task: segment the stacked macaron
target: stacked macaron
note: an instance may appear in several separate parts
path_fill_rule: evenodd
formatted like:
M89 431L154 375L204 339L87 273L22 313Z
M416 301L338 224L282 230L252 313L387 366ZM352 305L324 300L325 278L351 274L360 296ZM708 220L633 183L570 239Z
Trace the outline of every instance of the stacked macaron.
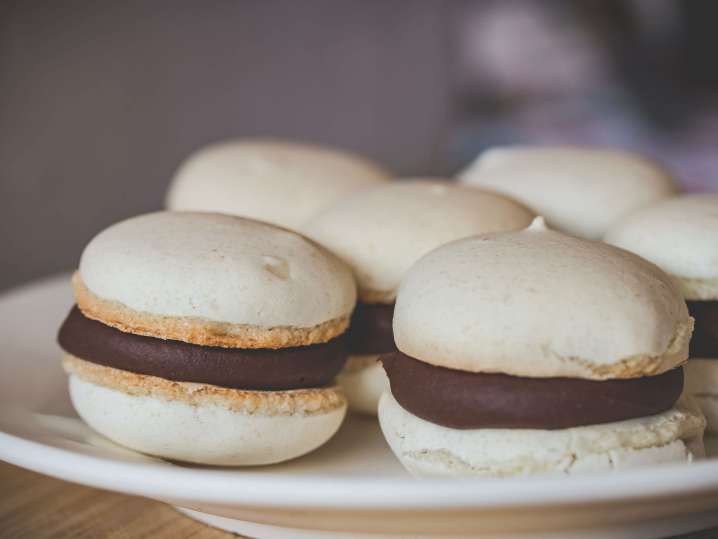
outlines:
M483 153L460 174L460 180L467 184L498 191L519 200L544 217L552 227L570 234L591 239L601 239L610 226L635 210L670 196L675 192L674 182L670 174L660 166L637 155L623 151L582 147L549 146L523 147L493 148Z
M66 354L63 364L70 377L70 395L79 414L93 429L122 445L151 455L189 462L219 465L251 465L278 462L309 452L328 440L340 426L346 411L346 399L332 381L347 359L341 337L348 325L356 295L352 273L339 259L297 234L264 223L217 214L161 212L125 220L101 232L86 246L73 281L77 303L60 330L59 341Z
M297 229L314 214L354 191L380 184L390 179L388 172L378 165L362 157L338 149L275 140L245 139L218 143L204 148L189 157L179 169L168 191L167 207L172 210L192 210L224 213L252 218L293 229Z
M632 214L608 231L605 241L631 251L655 263L672 276L681 288L695 322L695 328L690 347L690 360L686 366L686 390L696 398L707 418L709 430L718 432L718 195L683 195L660 203Z
M375 415L379 398L388 385L385 373L377 361L378 356L395 350L392 323L395 299L400 282L407 270L423 255L447 242L481 233L521 229L528 225L533 216L527 208L501 195L433 180L404 180L351 195L314 217L302 228L306 234L336 254L353 269L358 283L359 303L353 317L348 336L350 359L338 380L347 395L351 410Z
M547 230L539 218L527 230L477 236L450 243L426 255L409 270L399 289L393 323L397 352L382 357L392 389L380 399L379 420L390 447L409 471L420 476L505 476L552 472L568 474L586 470L618 469L649 463L689 461L703 453L702 436L706 420L689 401L679 400L683 387L682 365L686 359L693 323L677 285L656 266L630 253L602 243L583 240Z

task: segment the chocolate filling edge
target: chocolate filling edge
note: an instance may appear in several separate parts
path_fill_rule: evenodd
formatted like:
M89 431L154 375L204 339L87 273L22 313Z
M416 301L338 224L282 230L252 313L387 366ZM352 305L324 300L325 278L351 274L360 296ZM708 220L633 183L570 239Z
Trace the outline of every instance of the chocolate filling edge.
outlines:
M657 376L629 379L600 381L566 378L531 378L489 373L473 373L434 366L396 351L380 357L389 378L392 394L402 407L416 416L439 425L456 429L496 428L553 430L621 421L654 415L670 409L679 398L683 388L683 371L680 367Z
M61 326L58 336L58 341L62 349L74 356L93 363L139 374L155 376L173 381L206 384L235 389L271 391L320 387L331 384L344 365L347 355L344 339L340 337L323 344L281 349L238 349L204 346L126 333L85 317L75 305Z
M396 351L393 334L393 320L394 304L370 304L359 302L354 310L349 328L347 332L347 345L352 355L365 355L390 353Z
M718 359L718 301L686 301L690 314L695 318L695 323L694 330L689 347L689 354L692 359L694 357L704 359Z

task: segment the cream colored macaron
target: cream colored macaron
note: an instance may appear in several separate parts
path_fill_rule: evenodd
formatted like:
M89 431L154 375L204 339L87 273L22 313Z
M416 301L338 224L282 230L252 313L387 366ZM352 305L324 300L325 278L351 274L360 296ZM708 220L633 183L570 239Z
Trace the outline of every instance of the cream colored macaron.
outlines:
M718 300L718 194L696 194L679 196L661 202L633 213L610 228L604 238L606 242L633 252L656 264L676 279L687 300Z
M555 430L525 429L477 429L463 430L447 428L422 419L403 409L389 392L381 398L379 415L382 431L392 450L409 472L418 477L502 477L544 474L570 475L589 471L602 472L673 462L689 462L704 456L703 435L705 420L695 404L689 400L680 401L670 410L654 416L617 422Z
M74 283L79 306L86 316L128 332L203 345L249 348L271 348L306 345L327 341L345 331L356 300L355 284L350 270L331 254L295 233L253 220L217 214L185 212L159 212L128 219L106 229L92 239L83 252Z
M693 194L679 196L638 211L618 223L607 232L605 241L631 251L655 263L672 276L680 287L688 303L689 310L696 320L696 328L691 345L691 359L686 366L686 391L694 396L701 406L708 420L708 431L718 431L718 194ZM711 310L715 313L712 317L708 314Z
M529 206L557 229L578 236L593 239L601 239L608 228L630 213L672 195L676 190L672 176L662 167L635 154L623 151L585 147L551 146L526 147L517 146L495 148L484 152L459 175L461 181L467 184L497 191L513 197Z
M295 229L316 213L352 192L388 181L390 174L380 166L362 157L337 149L270 139L240 139L213 144L194 153L185 161L177 172L168 191L166 204L169 209L219 212L252 218Z
M677 285L655 265L619 248L548 230L540 217L524 230L479 235L451 242L420 258L405 275L398 292L393 322L397 352L382 357L391 389L381 397L378 415L382 430L393 452L410 472L419 476L503 476L549 473L569 474L591 470L609 470L667 462L689 462L703 455L704 418L692 400L680 401L684 382L682 365L686 360L693 323Z
M265 223L221 214L186 212L160 212L131 218L101 231L86 247L73 280L76 303L59 331L58 342L66 352L63 365L69 376L71 398L79 415L95 430L123 446L158 457L210 465L267 465L300 456L325 443L338 430L347 410L347 399L334 380L346 361L346 349L340 337L347 328L357 295L351 270L335 256L297 233Z
M407 179L359 193L344 199L312 218L302 229L304 233L337 255L352 268L357 278L360 301L368 303L391 303L395 300L400 281L414 262L432 250L451 241L477 234L526 228L535 215L523 205L503 195L474 189L435 179Z
M547 229L540 217L530 227L520 232L485 235L453 242L432 252L415 265L403 280L396 305L393 330L397 347L408 355L434 365L474 372L496 372L527 377L567 377L593 379L628 378L662 373L686 362L693 323L677 285L656 266L629 252L598 242L589 242Z
M435 248L450 241L482 233L520 229L528 225L533 217L532 212L522 205L504 196L435 179L405 179L349 196L314 217L302 229L307 235L333 252L352 268L357 279L360 300L350 333L350 351L352 355L338 380L346 392L352 410L374 415L382 392L388 388L388 381L377 359L382 353L394 351L390 324L383 325L381 329L389 333L381 340L389 345L385 350L354 339L358 324L372 324L371 313L374 309L366 309L365 304L393 305L401 279L414 262ZM371 332L364 338L382 337Z

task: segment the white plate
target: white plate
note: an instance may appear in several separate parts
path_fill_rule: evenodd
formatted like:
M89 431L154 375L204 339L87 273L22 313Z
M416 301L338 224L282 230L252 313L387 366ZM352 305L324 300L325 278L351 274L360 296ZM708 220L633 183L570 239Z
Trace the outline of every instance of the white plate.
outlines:
M282 465L245 469L215 469L177 465L146 457L119 447L90 431L78 418L70 404L55 335L72 302L67 275L23 287L0 297L0 459L55 477L100 488L148 497L174 504L198 519L251 536L264 538L303 537L477 537L526 538L553 537L609 537L622 538L661 537L718 525L718 458L684 466L660 466L612 474L496 480L413 480L400 466L385 444L375 421L352 417L328 445L305 457ZM718 454L717 440L711 440L711 453Z

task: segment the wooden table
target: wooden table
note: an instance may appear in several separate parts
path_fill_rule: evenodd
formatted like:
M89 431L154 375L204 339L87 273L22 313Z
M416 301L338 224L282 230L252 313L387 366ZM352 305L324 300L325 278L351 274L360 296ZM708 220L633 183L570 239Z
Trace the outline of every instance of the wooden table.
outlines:
M151 537L161 539L226 539L238 536L205 526L180 514L168 506L155 501L108 492L65 482L44 476L0 462L0 538L16 539L77 538L101 538L130 539ZM718 539L718 528L681 536L681 539Z
M24 470L4 463L0 463L0 537L4 539L87 538L103 538L130 539L150 537L159 538L228 539L238 536L209 527L180 514L165 504L141 498L103 491L62 481Z

